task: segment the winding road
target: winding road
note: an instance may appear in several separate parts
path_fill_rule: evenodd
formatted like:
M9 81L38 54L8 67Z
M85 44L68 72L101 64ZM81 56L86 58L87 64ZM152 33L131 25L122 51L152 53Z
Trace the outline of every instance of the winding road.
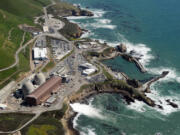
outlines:
M37 37L35 37L29 41L24 45L22 47L22 45L24 42L25 38L25 34L24 34L20 45L21 47L16 51L15 56L15 61L11 66L1 69L0 68L0 72L10 69L16 66L19 62L19 53L24 49L31 43L34 42Z

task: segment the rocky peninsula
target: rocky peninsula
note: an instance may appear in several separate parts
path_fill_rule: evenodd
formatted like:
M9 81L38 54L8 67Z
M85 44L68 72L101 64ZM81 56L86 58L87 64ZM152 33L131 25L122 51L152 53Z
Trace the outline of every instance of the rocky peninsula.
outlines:
M96 95L106 93L115 94L119 94L126 102L128 104L137 100L141 101L152 107L157 107L163 110L162 106L157 105L152 99L146 96L146 93L150 92L150 86L155 82L162 78L166 77L169 72L165 71L160 75L150 79L150 80L143 84L136 80L130 78L122 72L123 79L121 80L117 79L114 72L110 69L109 69L104 65L102 63L103 60L112 59L118 56L120 56L126 60L135 64L139 70L143 73L147 72L144 66L139 62L140 58L132 55L137 52L132 51L127 53L127 49L126 45L121 43L115 47L111 47L104 43L101 48L102 49L88 50L82 51L83 57L90 63L98 66L102 72L105 77L105 81L92 83L82 86L80 90L68 97L65 101L68 106L68 108L62 120L63 125L68 135L79 135L79 132L75 129L73 125L73 121L77 113L73 111L70 105L77 102L84 103L88 104L88 99ZM54 7L50 7L49 11L58 18L62 20L66 24L64 29L60 31L62 34L70 40L79 39L83 33L83 30L76 24L70 22L64 17L71 16L88 16L90 17L94 15L90 11L82 10L78 7L75 6L71 7L71 10L67 10L62 7L62 5L55 5ZM75 45L82 43L90 43L93 41L90 39L81 39L83 41L75 40ZM179 107L175 104L168 100L167 102L173 107L175 108ZM100 41L94 41L98 44Z
M73 126L73 120L77 113L73 111L70 105L77 102L81 103L88 104L88 99L94 96L95 95L106 93L113 94L118 94L125 100L127 104L130 104L131 102L135 102L135 100L139 100L152 107L157 107L163 110L162 106L158 105L150 98L146 96L146 93L151 92L150 90L150 86L155 82L162 78L166 77L167 76L169 72L167 71L162 72L162 74L158 76L156 76L150 79L146 82L142 84L138 80L130 79L127 75L122 79L117 79L114 72L101 63L102 60L111 59L112 59L118 56L123 56L121 57L127 56L125 59L131 62L135 62L135 64L137 59L132 56L131 55L126 53L125 45L121 45L114 48L110 47L105 44L104 43L102 50L103 51L85 51L84 50L83 55L86 59L88 61L93 64L98 63L98 64L102 71L103 69L103 73L106 79L102 82L97 82L85 85L76 93L75 93L71 96L66 101L69 106L69 108L66 113L64 117L63 121L68 133L74 135L78 135L79 133ZM166 101L174 108L178 107L178 106L170 101ZM142 72L141 67L136 66L140 69L141 73ZM137 62L139 64L140 66L140 62Z

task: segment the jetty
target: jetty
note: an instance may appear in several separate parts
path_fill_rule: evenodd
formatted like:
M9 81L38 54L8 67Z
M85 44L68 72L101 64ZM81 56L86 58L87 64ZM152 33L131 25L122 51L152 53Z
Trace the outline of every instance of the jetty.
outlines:
M133 58L134 63L135 63L139 70L143 73L147 72L144 66L135 58Z
M119 52L118 55L121 56L128 61L131 62L135 63L136 67L143 73L146 73L147 71L145 68L137 58L132 56L133 55L131 55L127 53L125 53Z
M144 83L142 87L139 88L140 91L144 91L145 92L150 93L150 88L151 84L157 81L158 81L158 80L163 78L169 74L169 71L163 71L162 74L151 79L145 83Z

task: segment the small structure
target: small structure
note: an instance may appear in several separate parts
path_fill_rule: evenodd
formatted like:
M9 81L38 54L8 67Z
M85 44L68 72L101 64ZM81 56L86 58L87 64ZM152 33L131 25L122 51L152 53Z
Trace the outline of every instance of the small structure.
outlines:
M56 97L52 96L45 102L45 106L49 107L50 106L56 101Z
M47 49L45 48L39 48L35 47L37 48L33 48L33 52L34 60L44 60L48 58L47 55Z
M33 36L36 36L40 33L37 32L33 32Z
M96 72L96 69L85 69L85 71L84 69L82 73L85 75L87 75L87 76Z
M3 110L7 108L7 105L5 104L0 104L0 109Z
M58 92L56 91L60 88L62 80L61 77L55 76L53 77L48 80L33 92L26 97L26 103L29 105L34 106L39 105L45 102L53 93Z
M81 64L79 67L83 70L82 73L84 75L89 75L97 71L97 68L93 65L89 63L83 63L85 64Z
M34 87L31 81L29 80L25 80L27 81L23 84L22 89L22 93L24 98L28 95L33 92L35 88Z
M46 79L43 73L41 72L39 73L35 76L34 81L37 85L41 85L41 84L45 83Z
M46 32L44 33L49 32L49 27L47 26L43 26L43 31Z
M126 45L121 43L121 44L117 46L117 50L123 53L127 52L127 48Z
M96 67L89 63L83 63L85 64L81 64L80 67L84 69L96 68Z

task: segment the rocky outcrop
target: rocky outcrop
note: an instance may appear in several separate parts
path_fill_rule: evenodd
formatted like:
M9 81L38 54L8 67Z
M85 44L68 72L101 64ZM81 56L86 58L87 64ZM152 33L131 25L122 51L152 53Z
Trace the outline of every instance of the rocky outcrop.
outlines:
M69 3L61 1L59 1L55 4L57 5L53 5L49 7L48 8L48 14L53 14L54 17L60 16L64 17L71 16L94 16L94 15L91 11L85 10L80 8L80 6L75 6Z
M80 38L82 35L83 34L83 30L79 27L77 25L77 29L75 34L74 32L71 36L74 38Z
M134 79L129 79L128 78L127 83L135 88L141 87L142 85L138 80Z
M72 10L72 16L93 16L95 15L91 12L86 10L82 10L81 9L77 10Z
M125 44L121 43L121 44L117 46L117 50L120 52L124 53L127 52L127 48Z
M95 95L103 93L112 93L121 94L127 102L129 104L130 102L134 102L135 100L136 99L140 101L142 101L150 106L154 107L155 105L154 101L147 97L143 92L136 89L129 85L125 82L121 80L112 80L110 81L106 81L102 83L98 83L89 85L82 93L72 96L70 101L71 103L78 102L83 102L87 99Z
M64 35L67 39L76 38L80 38L83 33L83 31L77 24L70 22L65 18L61 18L61 22L62 20L65 24L65 25L59 32Z
M178 105L170 101L170 99L167 99L166 102L174 108L178 108Z

